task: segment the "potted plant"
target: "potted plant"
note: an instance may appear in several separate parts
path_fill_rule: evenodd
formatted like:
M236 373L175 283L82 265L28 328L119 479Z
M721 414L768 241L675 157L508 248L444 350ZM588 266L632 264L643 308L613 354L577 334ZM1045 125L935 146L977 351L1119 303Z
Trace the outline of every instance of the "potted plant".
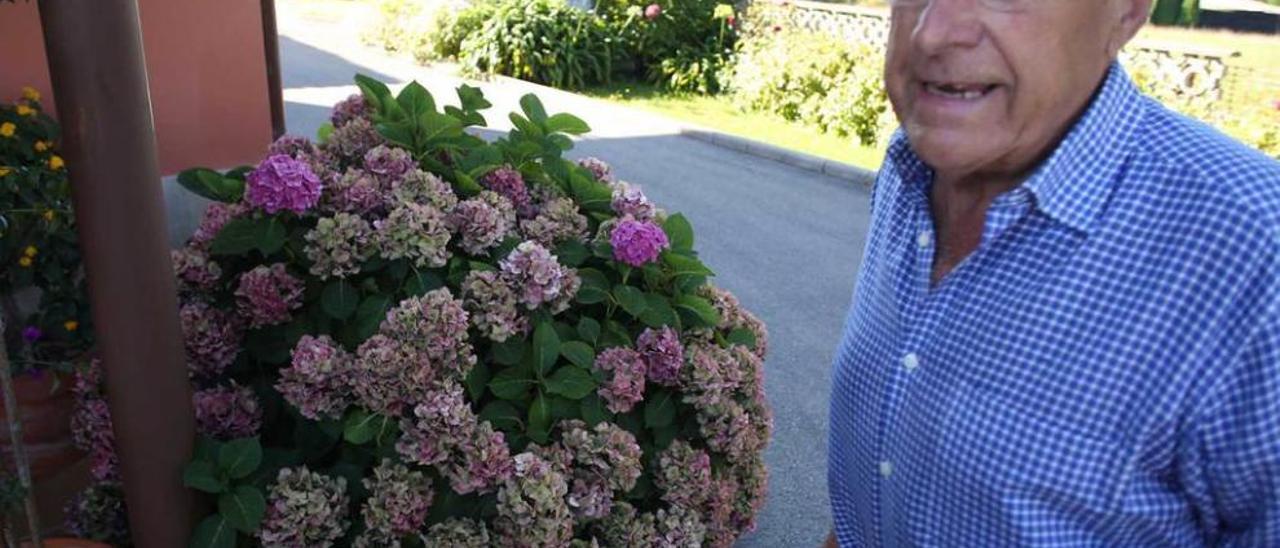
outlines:
M24 440L30 452L34 477L42 478L81 458L71 443L69 420L73 401L63 382L92 342L87 298L74 225L65 163L59 153L59 127L43 110L38 92L26 87L22 98L12 104L0 104L0 266L0 313L6 326L3 333L20 413L26 424ZM0 447L7 455L12 453L7 432L0 432Z
M183 478L189 487L209 494L216 511L198 524L193 546L639 546L729 545L753 525L765 494L764 451L772 421L763 390L764 325L727 292L710 284L711 271L698 257L689 220L660 210L635 186L616 180L598 159L577 163L561 157L589 127L571 114L548 114L536 96L524 96L511 133L490 143L465 130L484 125L488 103L478 89L462 86L456 104L440 108L424 87L412 82L396 95L378 81L356 77L363 93L339 104L316 142L292 136L276 141L261 164L222 172L195 168L178 177L184 187L215 201L187 246L173 254L200 444ZM94 368L75 383L83 401L77 422L80 439L88 441L99 479L115 481L109 418Z

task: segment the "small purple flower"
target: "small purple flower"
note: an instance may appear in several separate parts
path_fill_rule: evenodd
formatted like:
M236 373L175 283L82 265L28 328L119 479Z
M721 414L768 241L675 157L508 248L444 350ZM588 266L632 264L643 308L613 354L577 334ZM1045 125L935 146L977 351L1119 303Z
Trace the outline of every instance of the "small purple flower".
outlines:
M25 343L29 344L33 344L42 338L43 334L42 330L35 326L27 326L22 331L22 337Z
M248 175L245 194L245 201L271 214L285 209L298 214L303 213L317 203L321 194L322 185L320 180L307 163L282 155L277 154L268 157L253 171Z
M613 246L615 259L634 267L640 267L657 259L662 251L669 246L669 241L664 231L654 223L646 221L639 221L629 218L623 218L614 229L610 237L610 242Z
M675 331L665 326L660 329L646 329L637 339L637 348L644 358L646 365L647 377L650 382L666 386L677 386L679 379L680 369L684 362L684 355L683 348Z

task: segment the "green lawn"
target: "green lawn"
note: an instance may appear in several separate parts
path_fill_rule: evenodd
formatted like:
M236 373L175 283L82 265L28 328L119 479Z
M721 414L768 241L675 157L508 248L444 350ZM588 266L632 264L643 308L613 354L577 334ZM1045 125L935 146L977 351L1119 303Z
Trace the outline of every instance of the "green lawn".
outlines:
M763 113L748 113L737 110L725 96L711 97L691 95L674 96L660 93L650 84L615 84L583 91L584 94L656 113L711 129L756 140L873 170L878 169L883 156L883 147L865 147L851 139L821 133L805 126Z

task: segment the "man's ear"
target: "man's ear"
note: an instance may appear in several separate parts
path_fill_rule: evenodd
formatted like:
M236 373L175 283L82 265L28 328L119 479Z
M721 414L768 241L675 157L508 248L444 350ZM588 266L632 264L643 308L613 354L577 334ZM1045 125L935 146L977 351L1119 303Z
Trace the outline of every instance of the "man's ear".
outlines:
M1149 19L1153 0L1107 0L1110 5L1114 22L1113 31L1107 45L1110 56L1114 57L1138 32Z

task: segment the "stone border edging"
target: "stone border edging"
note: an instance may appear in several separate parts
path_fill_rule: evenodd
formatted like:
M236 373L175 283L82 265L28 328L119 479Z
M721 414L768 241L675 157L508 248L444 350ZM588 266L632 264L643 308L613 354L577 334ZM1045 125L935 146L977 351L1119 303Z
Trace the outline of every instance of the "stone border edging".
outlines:
M680 135L754 156L775 161L801 169L821 173L839 179L849 180L868 188L872 186L876 177L876 172L842 162L836 161L758 141L717 131L681 125Z

